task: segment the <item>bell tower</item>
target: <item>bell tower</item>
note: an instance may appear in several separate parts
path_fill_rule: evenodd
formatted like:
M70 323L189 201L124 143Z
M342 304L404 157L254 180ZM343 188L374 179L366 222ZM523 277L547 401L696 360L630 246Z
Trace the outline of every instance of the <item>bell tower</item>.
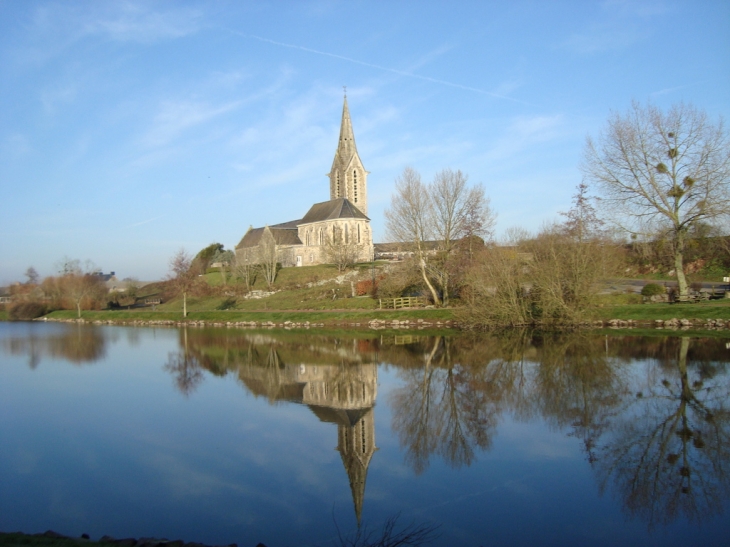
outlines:
M357 152L353 130L346 96L345 94L338 146L330 172L327 176L330 180L330 200L341 198L346 198L363 213L367 215L367 172L364 167Z

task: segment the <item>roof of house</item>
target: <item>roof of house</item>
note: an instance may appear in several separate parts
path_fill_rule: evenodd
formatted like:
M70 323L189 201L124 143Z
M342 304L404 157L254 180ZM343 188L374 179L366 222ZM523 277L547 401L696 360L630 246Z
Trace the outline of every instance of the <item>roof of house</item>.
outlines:
M264 231L268 228L274 239L277 245L300 245L302 243L298 235L297 225L300 221L291 221L289 222L267 227L249 229L237 246L236 248L254 247L259 244L263 235Z
M370 219L346 198L339 198L315 204L314 204L298 224L303 224L345 218L352 218L369 220Z

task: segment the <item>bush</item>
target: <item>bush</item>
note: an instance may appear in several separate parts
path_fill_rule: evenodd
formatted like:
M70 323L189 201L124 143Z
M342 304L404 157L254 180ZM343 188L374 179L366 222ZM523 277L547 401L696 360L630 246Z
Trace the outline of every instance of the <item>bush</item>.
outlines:
M39 302L16 302L18 303L13 303L8 306L8 316L10 320L16 321L31 320L44 315L47 313L47 308L46 304Z
M665 287L661 285L654 283L648 283L642 288L641 293L642 296L649 298L652 296L664 294L666 293Z

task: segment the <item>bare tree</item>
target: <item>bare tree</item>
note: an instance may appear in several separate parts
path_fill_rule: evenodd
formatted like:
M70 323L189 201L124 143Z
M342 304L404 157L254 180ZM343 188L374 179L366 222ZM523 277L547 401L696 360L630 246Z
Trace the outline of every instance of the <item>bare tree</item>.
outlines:
M413 250L414 256L419 266L422 278L428 289L435 304L440 305L442 301L427 272L427 250L426 245L433 235L432 220L433 216L431 203L426 186L422 183L420 173L409 167L395 180L395 193L392 197L391 206L385 211L386 227L389 238L393 241L409 244Z
M362 247L356 243L352 237L348 237L346 233L339 227L335 226L333 230L334 234L326 238L324 248L324 253L327 263L334 264L337 268L339 272L343 272L349 267L358 262L361 253Z
M613 114L597 142L588 139L581 168L587 179L597 184L603 196L602 202L617 225L633 235L663 233L672 244L674 264L681 299L688 295L688 287L683 268L687 232L698 222L730 215L730 143L722 122L712 123L704 112L689 105L677 104L666 113L651 104L643 106L635 102L626 114Z
M81 318L81 307L93 305L101 300L108 292L102 278L99 274L100 270L92 262L87 260L82 267L81 260L64 257L59 264L60 277L43 284L48 287L53 287L53 294L57 301L70 300L73 306L77 311L77 317Z
M235 276L243 280L245 284L246 291L250 291L251 287L255 282L258 266L254 258L250 252L242 252L235 255L233 266L233 271Z
M411 168L406 168L403 173L396 181L396 193L392 196L391 207L385 212L388 234L392 240L409 244L419 265L423 279L436 305L448 305L451 288L451 279L454 268L453 260L457 250L457 244L467 238L490 237L493 229L495 217L489 206L489 201L480 185L471 188L467 186L468 177L460 171L445 169L436 174L431 184L427 186L422 183L419 174ZM467 252L471 252L472 247L467 245Z
M196 269L192 267L192 259L185 249L181 248L170 260L170 268L171 272L169 278L175 290L183 295L183 317L187 317L187 296L196 281L197 275Z
M259 243L258 247L256 260L260 267L268 286L271 287L275 280L277 275L279 262L279 254L276 240L269 230L264 230Z

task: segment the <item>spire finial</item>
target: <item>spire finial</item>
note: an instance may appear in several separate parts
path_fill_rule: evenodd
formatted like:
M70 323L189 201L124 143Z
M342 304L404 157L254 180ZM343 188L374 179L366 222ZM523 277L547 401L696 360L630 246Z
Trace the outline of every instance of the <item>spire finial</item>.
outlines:
M347 95L347 86L343 86L344 94L345 99Z

